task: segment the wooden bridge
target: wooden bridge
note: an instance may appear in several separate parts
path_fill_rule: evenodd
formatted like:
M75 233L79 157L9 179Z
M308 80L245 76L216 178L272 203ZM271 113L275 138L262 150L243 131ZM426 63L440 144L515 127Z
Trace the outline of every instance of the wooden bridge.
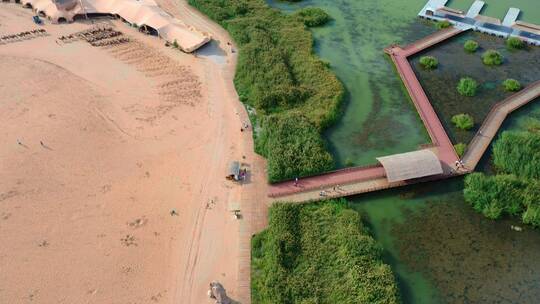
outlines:
M463 158L466 168L471 171L474 170L480 160L506 118L509 114L532 101L540 97L540 80L539 80L523 89L521 91L494 105L481 126L469 144L466 152Z
M468 29L450 28L437 32L407 46L402 48L396 45L389 46L385 51L391 58L429 135L432 142L429 149L436 154L442 166L443 174L392 183L387 180L385 170L381 164L364 167L357 167L344 169L301 179L298 184L294 180L271 185L269 189L269 196L280 201L299 202L349 196L363 193L376 191L416 183L435 180L468 173L473 170L507 115L511 112L536 98L540 95L540 81L511 96L494 107L470 145L464 157L465 168L456 168L456 163L459 159L454 149L453 145L414 72L408 60L409 57L430 47L465 31Z

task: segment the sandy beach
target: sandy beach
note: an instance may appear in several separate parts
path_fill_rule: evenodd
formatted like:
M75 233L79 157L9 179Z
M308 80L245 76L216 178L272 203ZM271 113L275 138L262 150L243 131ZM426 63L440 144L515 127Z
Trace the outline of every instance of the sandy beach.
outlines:
M0 44L0 140L0 240L0 303L213 303L205 293L211 280L221 281L232 299L248 303L250 289L242 288L245 278L245 253L242 249L250 234L264 225L266 186L263 159L253 153L252 132L239 132L247 117L232 85L236 56L226 44L228 38L223 30L194 13L185 2L157 1L164 9L213 36L218 52L204 51L196 56L165 47L163 40L142 34L118 21L95 20L122 33L130 42L106 47L95 47L85 41L59 42L57 38L96 26L89 22L55 25L47 23L39 27L31 23L32 12L12 3L0 3L0 36L40 28L48 33ZM225 180L229 163L239 159L248 169L248 178L244 185ZM245 215L238 221L228 209L230 202L240 202Z

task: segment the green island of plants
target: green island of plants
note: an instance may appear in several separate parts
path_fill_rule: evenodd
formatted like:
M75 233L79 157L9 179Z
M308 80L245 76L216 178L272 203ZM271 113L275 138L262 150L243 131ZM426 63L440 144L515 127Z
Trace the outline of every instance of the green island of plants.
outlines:
M301 9L294 13L294 17L295 16L304 23L307 27L314 27L321 26L325 24L330 21L330 17L323 9L315 7L306 7Z
M451 24L448 20L442 20L444 21L440 21L436 22L436 27L439 29L443 29L448 28L452 25Z
M531 127L524 131L504 131L493 147L493 158L498 174L493 176L489 176L482 173L474 173L466 177L464 193L466 201L472 205L474 209L491 219L496 219L506 214L521 217L522 222L540 228L540 130L535 127L540 126L540 121L530 122Z
M382 262L381 257L382 249L370 235L362 222L359 213L347 207L344 200L302 205L279 203L270 207L268 228L252 238L252 295L253 303L261 304L330 303L352 303L395 304L401 302L395 279L390 267Z
M521 89L521 85L518 80L512 79L505 79L507 80L503 81L503 89L504 87L505 91L512 92L516 92L520 90Z
M250 110L250 117L254 126L255 151L267 157L270 183L314 174L331 169L334 165L320 134L338 118L344 91L343 86L329 68L327 64L313 54L313 36L297 16L284 14L268 6L264 0L188 0L190 4L217 22L229 32L239 47L239 54L236 73L234 82L241 101L255 110ZM293 131L288 132L280 129L284 126L292 126Z
M463 143L457 143L459 144L455 144L454 147L455 150L457 155L461 158L464 154L467 147L467 144Z
M478 83L473 79L469 77L463 77L465 78L461 78L457 86L457 90L460 95L470 97L475 96L478 88Z
M466 52L471 53L472 53L476 52L479 47L479 45L476 41L472 40L467 40L464 44L464 48Z
M419 61L420 65L425 69L430 70L436 69L438 65L438 61L435 57L431 56L422 56Z
M469 130L473 128L474 124L474 120L472 116L468 114L465 114L461 113L463 114L459 114L452 116L451 120L458 129L463 130Z
M483 63L486 65L500 65L503 63L504 59L503 55L498 52L499 51L493 50L487 50L482 56Z
M513 50L522 49L526 46L525 45L524 41L516 37L511 37L506 40L506 44L507 48Z

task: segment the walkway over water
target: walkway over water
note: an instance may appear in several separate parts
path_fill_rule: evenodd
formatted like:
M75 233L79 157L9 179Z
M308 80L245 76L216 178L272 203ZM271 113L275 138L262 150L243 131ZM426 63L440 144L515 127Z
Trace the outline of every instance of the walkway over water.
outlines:
M480 128L470 143L466 152L463 157L463 161L468 170L472 171L476 166L489 146L493 138L496 136L497 132L508 115L519 108L540 97L540 81L537 81L519 92L496 104L488 114Z
M387 180L385 170L382 165L378 164L366 167L349 168L315 176L301 179L299 185L295 185L294 180L273 185L269 189L269 196L285 201L295 201L318 200L328 197L341 197L395 187L427 180L439 179L457 174L453 170L455 162L459 159L455 152L452 144L428 99L407 58L423 50L463 32L463 29L449 28L438 32L403 48L394 45L384 50L392 58L415 107L427 130L432 142L431 150L435 153L441 162L444 174L438 176L391 183Z
M301 178L297 186L293 181L270 185L269 196L281 201L299 202L349 196L391 188L416 183L441 179L468 173L474 169L507 115L513 111L540 96L540 80L496 105L489 114L481 128L470 144L463 159L466 168L456 169L456 162L460 160L455 151L453 145L412 68L407 58L467 30L458 28L450 28L437 32L403 48L396 45L386 48L385 52L390 56L429 135L432 143L427 149L431 150L438 158L441 163L443 174L397 182L388 182L385 169L380 163L365 167L348 168L311 177Z

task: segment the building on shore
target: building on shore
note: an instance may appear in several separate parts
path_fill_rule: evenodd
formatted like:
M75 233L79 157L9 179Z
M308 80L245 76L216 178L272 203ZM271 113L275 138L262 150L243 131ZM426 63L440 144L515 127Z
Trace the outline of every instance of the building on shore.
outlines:
M419 13L419 17L437 21L447 20L455 26L462 28L470 28L476 31L496 36L503 38L514 37L520 38L528 44L540 46L540 26L518 20L521 11L517 8L509 8L509 9L503 21L499 19L479 14L485 5L484 1L476 0L467 12L462 11L446 7L448 0L429 0Z

